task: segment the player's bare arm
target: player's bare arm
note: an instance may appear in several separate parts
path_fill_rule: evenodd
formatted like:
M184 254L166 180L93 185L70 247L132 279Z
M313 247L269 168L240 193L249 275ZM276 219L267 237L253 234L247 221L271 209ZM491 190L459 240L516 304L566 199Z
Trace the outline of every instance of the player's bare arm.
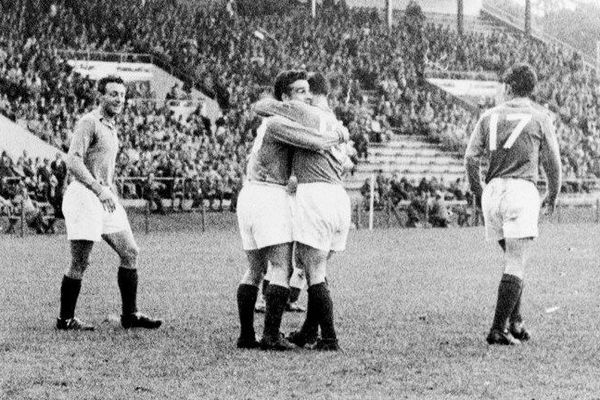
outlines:
M317 151L326 150L338 144L347 142L349 136L346 128L339 124L333 131L320 132L316 129L310 128L280 116L276 116L267 119L265 122L266 127L265 138L269 138L292 146Z
M258 115L265 116L280 116L309 128L318 129L319 132L325 135L336 131L344 136L346 143L349 139L349 135L342 123L334 118L325 118L322 110L317 107L308 104L302 101L294 100L283 102L272 99L262 99L253 105L253 109Z
M480 119L477 124L471 136L465 155L465 165L467 176L471 191L473 193L477 206L481 208L481 197L483 190L481 183L480 168L481 170L481 160L486 151L485 140L481 127L482 123L482 119Z
M561 186L562 178L562 173L559 147L556 135L552 124L548 119L543 122L544 138L540 152L540 156L541 162L547 177L547 192L544 201L546 205L546 214L551 216L554 211Z

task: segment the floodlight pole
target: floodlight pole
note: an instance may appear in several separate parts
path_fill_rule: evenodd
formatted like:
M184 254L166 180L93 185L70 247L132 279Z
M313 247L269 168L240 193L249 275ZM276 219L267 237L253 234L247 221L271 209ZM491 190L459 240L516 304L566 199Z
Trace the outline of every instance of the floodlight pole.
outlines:
M386 0L386 17L388 28L390 28L391 30L393 23L393 13L392 0Z
M311 0L311 16L314 20L316 17L316 0Z
M525 33L527 37L531 37L532 33L531 24L532 15L531 10L531 0L526 0L525 5Z
M464 7L463 0L457 0L457 31L459 36L462 36L464 32Z
M369 217L368 226L369 232L373 230L374 208L374 199L375 179L375 175L373 174L371 176L370 183L370 187L369 208Z

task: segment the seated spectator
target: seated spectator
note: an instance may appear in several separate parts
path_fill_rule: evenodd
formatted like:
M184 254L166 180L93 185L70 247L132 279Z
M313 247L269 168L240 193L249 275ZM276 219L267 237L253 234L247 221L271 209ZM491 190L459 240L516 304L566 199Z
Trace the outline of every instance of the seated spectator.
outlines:
M448 214L449 214L445 200L443 194L437 190L429 208L429 221L432 227L439 227L446 228L448 225Z
M24 185L21 185L21 191L12 200L14 212L23 214L27 226L35 230L37 234L43 234L48 233L54 230L53 225L53 221L46 223L44 220L44 215L43 211L36 202L32 200L27 189Z

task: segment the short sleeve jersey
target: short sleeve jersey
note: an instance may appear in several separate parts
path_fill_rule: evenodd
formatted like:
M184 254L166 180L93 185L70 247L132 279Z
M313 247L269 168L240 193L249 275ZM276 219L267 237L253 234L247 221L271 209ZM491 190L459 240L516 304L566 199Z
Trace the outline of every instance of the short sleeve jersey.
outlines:
M114 176L115 166L118 149L118 139L116 127L102 116L100 109L96 109L91 112L83 116L77 124L74 131L69 150L69 156L73 155L81 157L85 165L95 179L101 184L106 186L112 184Z
M550 113L544 108L525 98L517 98L501 104L485 112L478 121L470 140L466 153L466 157L478 157L489 153L489 168L485 180L486 184L494 178L519 178L537 183L539 172L539 166L540 150L543 145L550 142L555 134Z
M265 119L257 130L257 134L248 160L246 175L249 180L274 184L285 186L291 174L291 147L275 140L266 134L267 128Z
M346 154L342 145L336 145L327 150L321 152L317 152L304 149L295 149L292 162L293 173L297 178L299 184L320 182L334 184L342 184L343 180L342 176L344 169L343 165ZM332 111L328 110L320 110L320 123L332 125L339 123Z

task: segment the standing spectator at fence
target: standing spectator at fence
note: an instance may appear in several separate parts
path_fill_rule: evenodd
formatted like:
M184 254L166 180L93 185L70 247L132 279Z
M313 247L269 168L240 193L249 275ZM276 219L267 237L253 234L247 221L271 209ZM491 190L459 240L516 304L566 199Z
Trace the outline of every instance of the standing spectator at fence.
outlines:
M165 211L162 203L162 199L160 195L160 191L166 186L163 183L156 181L154 173L150 173L144 184L143 189L143 198L149 202L148 206L151 211L154 208L153 212L165 215Z
M61 153L57 153L55 157L50 166L52 172L56 177L58 181L58 188L62 188L65 182L66 177L67 173L67 167L65 162L62 158Z
M57 181L55 192L53 196L51 196L53 200L52 204L55 210L55 217L61 219L63 218L62 209L62 203L64 190L66 181L67 171L67 167L65 162L62 158L61 153L57 153L55 159L51 164L51 170Z
M443 195L440 191L437 191L431 203L429 211L429 221L433 227L439 227L446 228L448 225L448 216L449 212Z
M13 209L18 213L22 213L27 226L35 230L37 234L43 234L49 232L53 226L44 222L43 213L36 202L31 199L28 189L26 188L24 184L19 184L19 192L13 199Z

